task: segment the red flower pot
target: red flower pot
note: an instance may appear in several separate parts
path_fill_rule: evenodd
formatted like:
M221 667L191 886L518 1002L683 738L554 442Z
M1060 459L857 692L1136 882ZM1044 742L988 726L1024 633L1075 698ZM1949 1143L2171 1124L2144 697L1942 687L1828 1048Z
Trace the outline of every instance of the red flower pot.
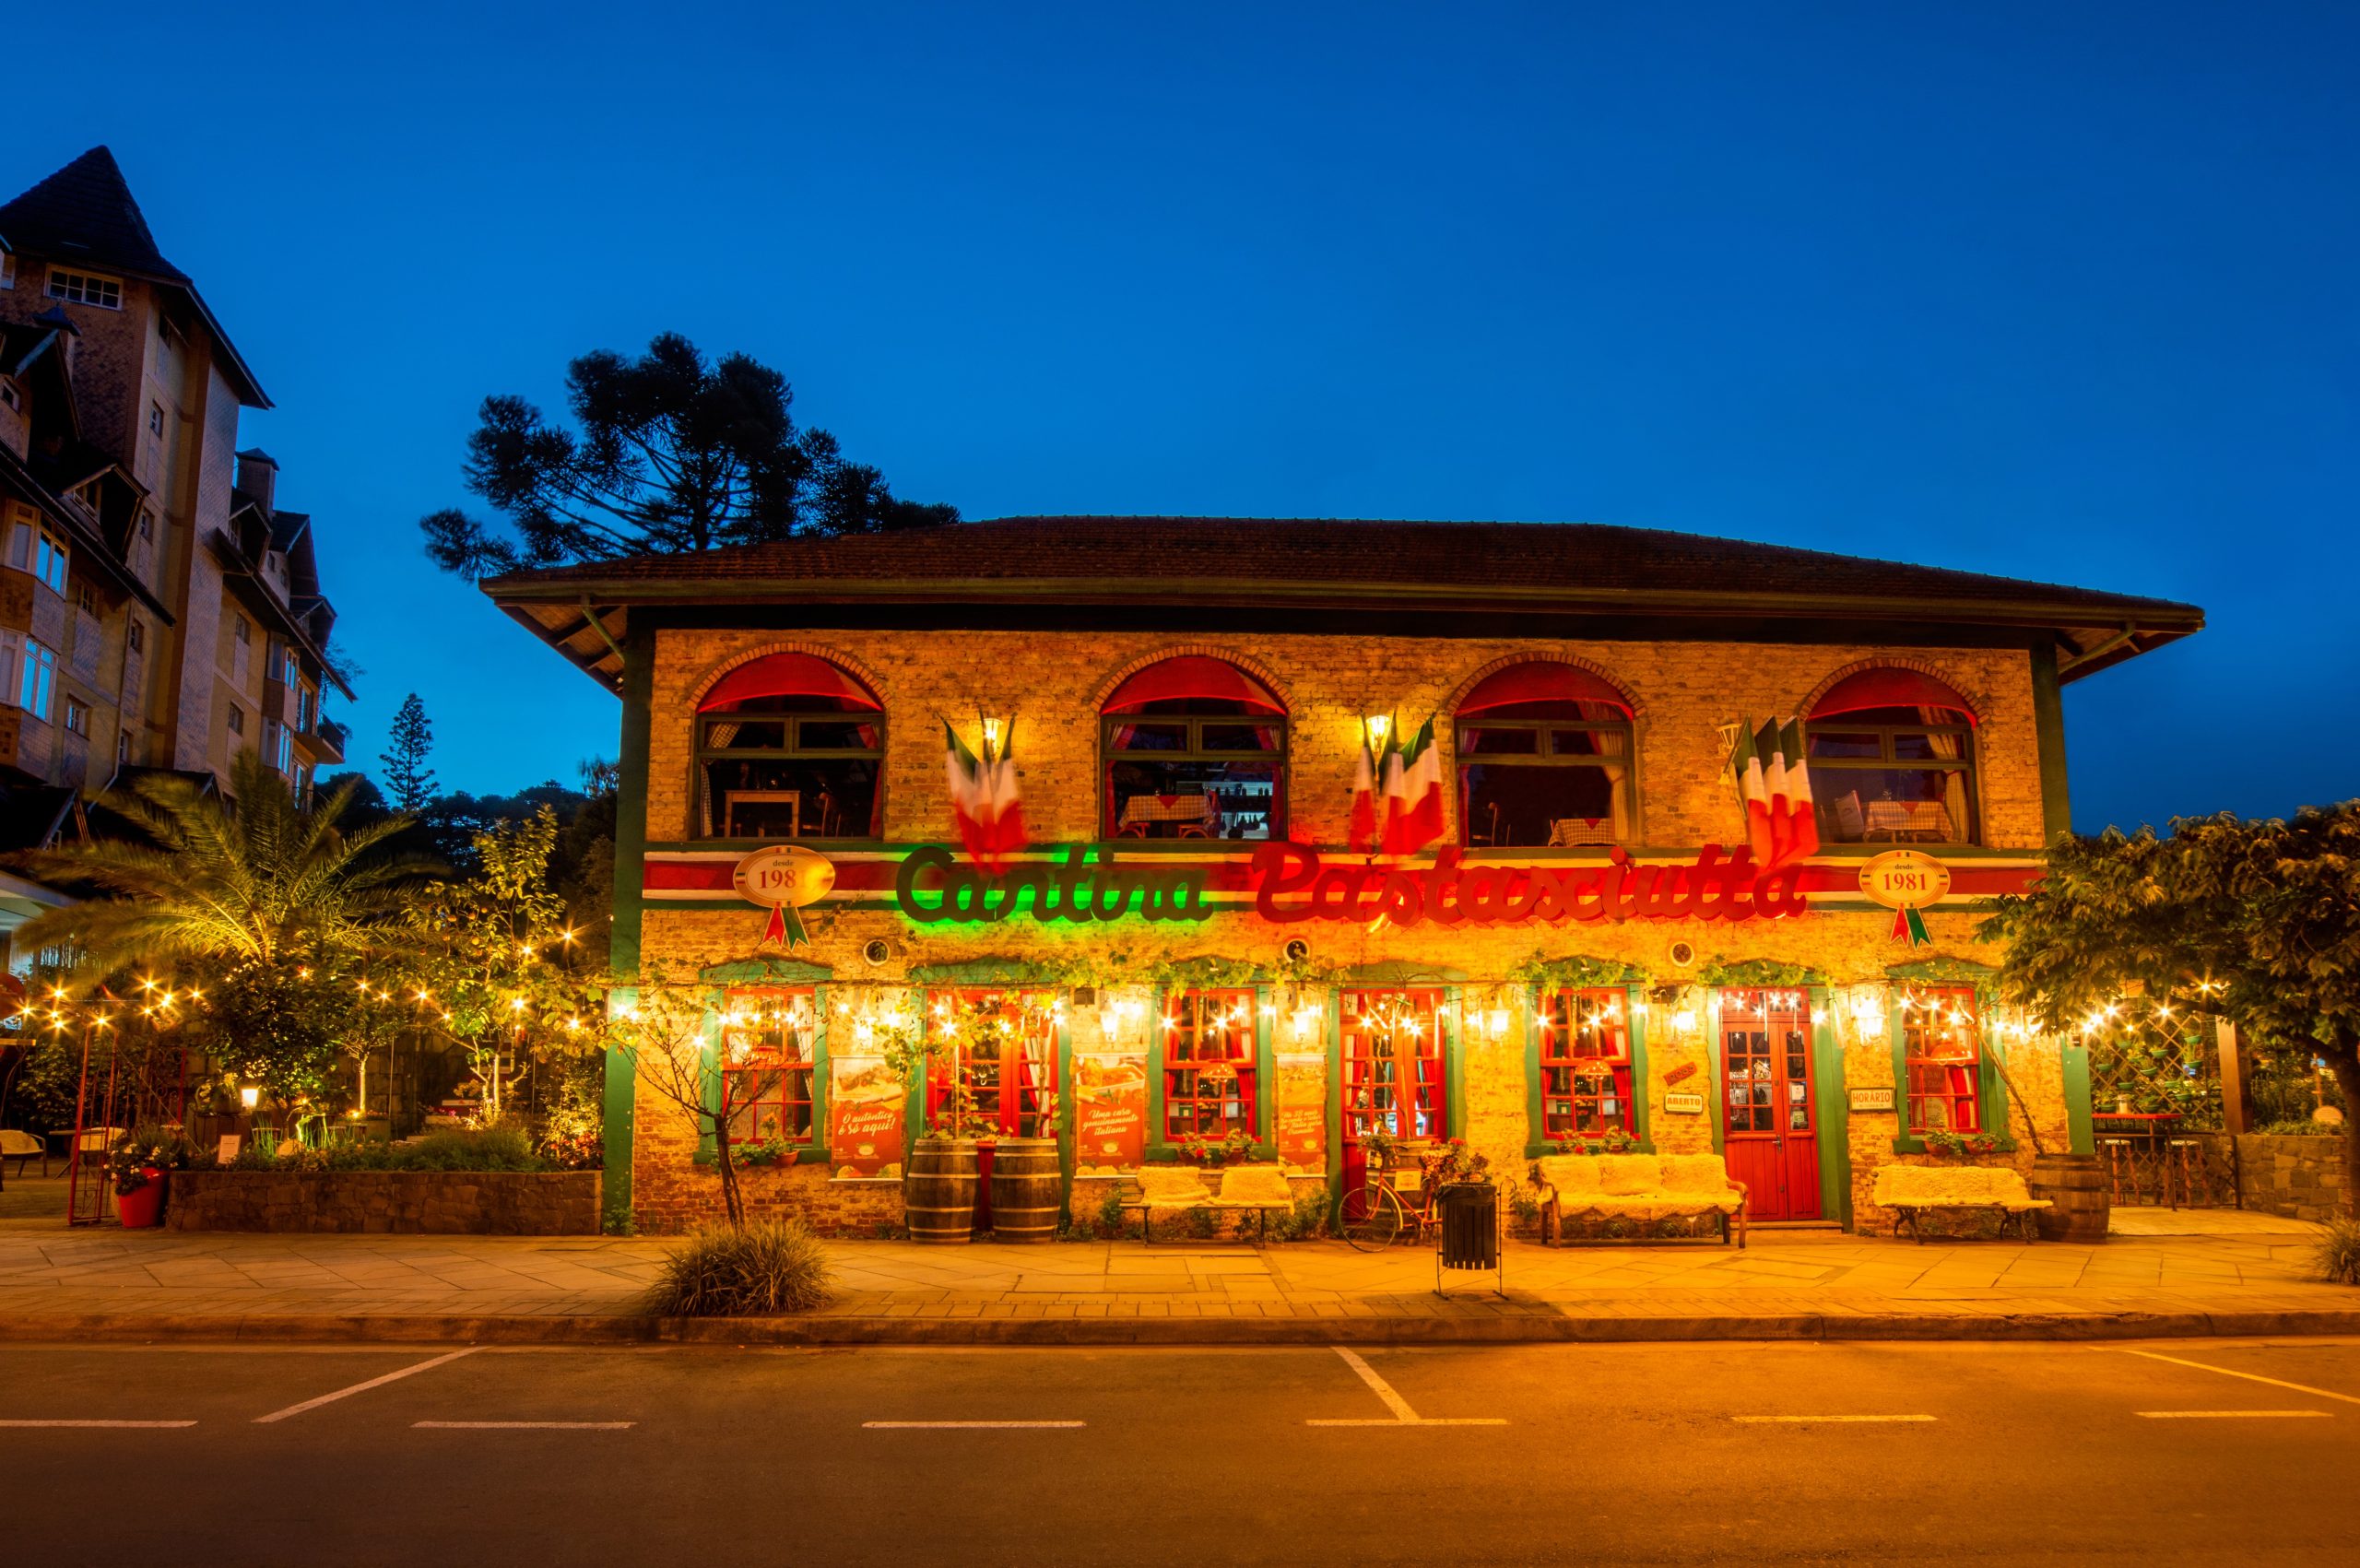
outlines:
M156 1168L143 1168L144 1183L138 1189L127 1194L118 1193L116 1197L119 1217L124 1229L151 1228L159 1225L165 1197L165 1180L163 1173Z

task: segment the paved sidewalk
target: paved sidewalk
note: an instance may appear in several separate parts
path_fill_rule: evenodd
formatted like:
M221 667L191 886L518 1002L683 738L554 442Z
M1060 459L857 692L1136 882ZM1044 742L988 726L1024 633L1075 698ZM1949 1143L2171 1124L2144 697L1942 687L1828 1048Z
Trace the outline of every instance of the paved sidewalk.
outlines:
M644 1317L638 1304L666 1244L638 1239L311 1236L69 1231L57 1221L0 1221L0 1339L330 1338L528 1339L714 1338L741 1342L1255 1342L1773 1338L2092 1338L2227 1333L2360 1333L2360 1292L2314 1282L2307 1272L2316 1227L2247 1214L2131 1212L2106 1245L1908 1243L1822 1232L1759 1232L1748 1250L1693 1244L1552 1249L1510 1244L1505 1300L1488 1292L1489 1274L1454 1276L1439 1298L1431 1251L1361 1255L1336 1242L1289 1245L1089 1244L936 1247L892 1242L832 1244L840 1294L825 1310L803 1318L681 1325Z

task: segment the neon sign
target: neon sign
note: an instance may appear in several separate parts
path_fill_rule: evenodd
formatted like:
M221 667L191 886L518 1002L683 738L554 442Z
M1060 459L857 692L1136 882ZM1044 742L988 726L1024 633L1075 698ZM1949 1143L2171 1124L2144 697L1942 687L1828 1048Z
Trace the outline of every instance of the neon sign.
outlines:
M1446 848L1430 863L1328 862L1310 847L1276 842L1257 846L1245 870L1255 914L1280 925L1315 920L1370 924L1381 918L1395 925L1652 921L1739 922L1805 914L1799 865L1760 873L1748 851L1706 844L1688 865L1641 865L1616 847L1604 866L1467 866L1460 849ZM903 861L895 880L896 904L914 923L997 923L1024 913L1040 922L1111 922L1134 914L1148 921L1202 921L1213 912L1206 898L1211 869L1201 864L1118 863L1106 846L1082 843L1050 862L1020 863L997 873L985 872L939 846L915 850Z

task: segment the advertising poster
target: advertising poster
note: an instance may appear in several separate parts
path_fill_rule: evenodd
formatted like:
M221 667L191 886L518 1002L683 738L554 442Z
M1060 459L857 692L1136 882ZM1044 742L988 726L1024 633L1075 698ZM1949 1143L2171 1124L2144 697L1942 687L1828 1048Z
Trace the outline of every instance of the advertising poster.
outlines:
M835 1057L832 1063L828 1138L831 1165L836 1177L902 1175L906 1101L903 1086L879 1060Z
M1319 1173L1326 1170L1325 1133L1328 1079L1325 1058L1280 1056L1278 1066L1278 1096L1275 1107L1275 1131L1278 1157L1281 1166L1292 1172Z
M1147 1063L1139 1056L1080 1055L1075 1058L1075 1159L1078 1174L1100 1174L1136 1171L1141 1163L1145 1147L1148 1098Z

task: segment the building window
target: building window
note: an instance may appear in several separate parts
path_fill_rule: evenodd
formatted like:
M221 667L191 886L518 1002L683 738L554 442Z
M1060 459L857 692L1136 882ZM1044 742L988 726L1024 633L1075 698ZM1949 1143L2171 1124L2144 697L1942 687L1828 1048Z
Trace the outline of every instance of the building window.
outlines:
M1633 842L1634 816L1632 783L1633 727L1630 702L1605 679L1577 666L1534 661L1506 668L1482 680L1458 706L1457 743L1462 842L1470 847L1610 845Z
M936 990L929 995L926 1029L928 1051L927 1114L929 1126L942 1122L953 1097L964 1097L969 1116L984 1127L1011 1137L1047 1136L1054 1132L1053 1110L1057 1084L1057 1028L1051 1000L1044 993L972 990Z
M62 595L65 591L69 552L64 543L44 528L20 522L11 530L7 565L30 574Z
M1539 1011L1541 1138L1545 1142L1596 1137L1613 1130L1634 1136L1633 1108L1633 1054L1624 991L1615 988L1545 992Z
M96 618L100 614L95 587L91 583L84 582L77 584L76 593L76 602L78 609L84 614Z
M226 727L229 733L235 735L243 735L245 727L245 716L242 709L235 701L228 705L226 719Z
M1976 719L1962 696L1919 672L1895 668L1865 670L1840 682L1815 704L1807 723L1807 754L1819 833L1824 842L1846 843L1969 843L1976 841L1974 734Z
M1433 990L1347 992L1341 1011L1343 1135L1347 1144L1356 1150L1375 1130L1398 1141L1437 1141L1447 1135L1446 1051L1441 992Z
M811 654L770 654L731 670L703 699L696 717L700 837L723 839L876 838L880 831L883 712L875 693L839 666Z
M299 733L308 733L313 729L316 697L314 690L308 686L297 685L294 689L296 696L296 728Z
M121 766L128 762L130 736L126 728L118 731L117 741L115 750L117 766Z
M135 657L144 653L144 624L134 615L127 619L126 638L129 651Z
M1190 655L1163 660L1131 676L1109 699L1101 716L1104 765L1103 832L1110 837L1263 840L1283 832L1287 725L1283 705L1265 686L1235 666L1217 658Z
M307 764L299 764L294 771L293 785L295 799L300 808L309 809L312 802L313 768Z
M9 378L0 378L0 404L12 410L21 410L20 396L16 381Z
M122 302L120 280L97 275L52 269L49 274L48 293L50 297L72 302L92 305L112 310L120 310Z
M160 404L152 402L148 416L148 427L152 434L159 437L164 433L165 422L165 413Z
M153 513L143 508L138 516L138 536L143 540L152 539L153 523Z
M15 690L18 705L32 715L44 721L49 719L54 680L55 656L53 651L29 637L24 639Z
M90 734L88 709L81 703L70 698L65 701L63 724L65 728L87 740Z
M293 765L292 733L287 725L271 720L266 726L273 737L273 766L283 774L290 772Z
M1905 993L1900 1001L1900 1027L1908 1134L1916 1135L1933 1130L1969 1134L1982 1131L1980 1097L1982 1059L1981 1027L1975 993L1971 987L1934 987Z
M1257 1137L1257 1013L1253 991L1242 990L1183 990L1167 997L1163 1012L1163 1138L1169 1143L1194 1137L1221 1140L1239 1132L1250 1139Z
M0 289L14 289L16 283L16 259L13 254L0 253Z
M723 1108L733 1144L774 1142L800 1146L815 1141L815 1092L818 1070L815 992L810 989L734 989L727 994L723 1026Z
M250 646L252 629L249 622L242 616L232 615L232 633L234 642L241 646Z

